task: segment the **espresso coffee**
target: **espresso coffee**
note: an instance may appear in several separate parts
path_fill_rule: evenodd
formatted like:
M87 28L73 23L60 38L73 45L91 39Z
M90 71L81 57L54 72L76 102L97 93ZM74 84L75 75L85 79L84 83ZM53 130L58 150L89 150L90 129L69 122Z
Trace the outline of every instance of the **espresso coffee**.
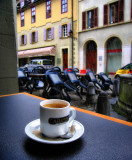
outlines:
M67 106L67 104L55 103L51 103L53 104L44 104L43 107L50 108L63 108Z
M56 99L48 99L50 100L45 100L40 102L40 127L41 133L42 133L46 136L52 138L56 138L61 136L65 134L69 131L69 128L73 122L76 116L76 111L75 109L70 107L70 103L64 100Z

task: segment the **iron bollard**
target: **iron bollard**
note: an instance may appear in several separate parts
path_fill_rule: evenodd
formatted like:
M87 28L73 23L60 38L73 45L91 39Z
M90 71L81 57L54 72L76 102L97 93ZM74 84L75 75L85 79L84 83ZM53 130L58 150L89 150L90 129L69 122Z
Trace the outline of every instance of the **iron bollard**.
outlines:
M106 115L110 115L110 105L108 100L108 96L106 92L104 91L100 92L100 93L98 97L97 103L97 107L96 112L99 113Z
M112 93L113 97L119 96L119 92L120 80L116 79L114 81L113 88L113 92Z
M88 86L88 90L86 100L87 104L90 104L95 105L96 103L96 98L95 94L96 96L95 92L95 88L93 82L89 82Z

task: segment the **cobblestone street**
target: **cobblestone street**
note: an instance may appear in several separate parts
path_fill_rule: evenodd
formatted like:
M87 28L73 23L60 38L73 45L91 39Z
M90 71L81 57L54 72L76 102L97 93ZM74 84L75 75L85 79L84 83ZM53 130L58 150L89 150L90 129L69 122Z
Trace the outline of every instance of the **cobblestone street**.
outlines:
M95 105L95 107L94 107L90 105L90 106L86 104L86 96L85 94L81 96L84 98L80 99L76 94L71 93L69 94L71 98L71 103L70 101L71 106L77 107L82 109L89 110L95 112L96 112L96 107L98 105ZM116 103L118 99L117 97L113 97L111 96L112 92L110 91L106 92L108 93L108 98L110 105L110 116L116 118L121 119L127 121L127 118L126 118L119 114L114 111L112 107L113 104L117 104ZM38 96L42 97L42 91L40 90L41 91L37 91L33 92L33 94ZM96 99L98 98L96 95Z

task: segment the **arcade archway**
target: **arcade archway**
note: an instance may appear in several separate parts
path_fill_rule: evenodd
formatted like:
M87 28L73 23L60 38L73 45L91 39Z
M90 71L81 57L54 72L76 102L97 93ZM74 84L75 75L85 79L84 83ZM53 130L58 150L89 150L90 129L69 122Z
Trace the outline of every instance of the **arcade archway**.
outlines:
M116 71L120 68L121 68L122 54L122 44L121 40L117 37L113 37L109 39L108 40L106 44L106 49L107 59L106 66L106 70L109 75L114 75Z

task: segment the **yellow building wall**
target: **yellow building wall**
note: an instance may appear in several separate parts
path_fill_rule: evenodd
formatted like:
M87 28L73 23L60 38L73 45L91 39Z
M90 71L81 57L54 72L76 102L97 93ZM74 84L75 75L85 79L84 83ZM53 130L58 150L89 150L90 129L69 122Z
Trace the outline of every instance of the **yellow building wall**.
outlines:
M31 21L31 9L28 9L24 11L24 20L25 24L22 28L21 25L21 20L20 13L17 14L17 32L19 33L24 30L28 31L29 30L34 27L39 28L37 27L44 26L48 23L53 23L61 21L61 19L68 18L70 19L72 16L72 1L70 0L68 0L68 12L61 14L61 0L52 0L51 7L51 18L46 19L46 4L44 1L43 3L36 6L36 22L32 24ZM73 0L73 6L74 4L73 9L74 7L73 11L74 17L73 15L74 19L72 20L76 21L77 19L77 0Z
M61 0L52 0L51 7L51 18L46 19L46 3L44 2L36 6L36 22L32 24L31 21L31 8L28 9L24 11L25 18L24 20L25 24L22 28L21 25L21 20L20 13L17 14L17 23L18 43L18 51L25 50L38 48L52 46L56 46L55 65L59 65L63 66L62 55L62 49L67 48L68 48L68 66L70 66L71 68L72 63L71 65L72 54L71 56L72 50L72 39L69 37L60 39L58 35L58 26L64 24L72 23L71 19L72 15L72 1L70 0L68 0L68 12L61 14ZM77 41L77 0L73 0L73 18L74 24L73 22L74 40L74 64L77 68L78 64L78 60ZM54 40L48 41L44 41L43 34L44 36L44 28L48 28L50 27L54 27ZM38 34L38 42L33 44L30 44L29 39L29 33L33 31L39 31ZM19 43L19 36L23 35L26 34L27 36L27 44L25 45L20 46ZM57 59L60 58L61 60L60 64L57 64Z

